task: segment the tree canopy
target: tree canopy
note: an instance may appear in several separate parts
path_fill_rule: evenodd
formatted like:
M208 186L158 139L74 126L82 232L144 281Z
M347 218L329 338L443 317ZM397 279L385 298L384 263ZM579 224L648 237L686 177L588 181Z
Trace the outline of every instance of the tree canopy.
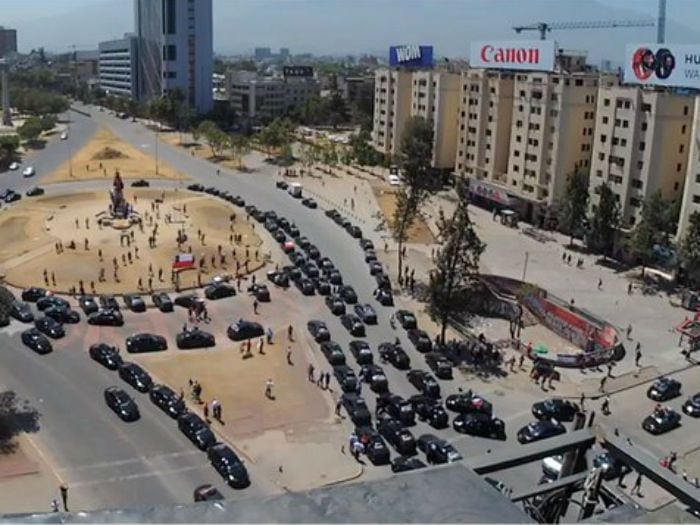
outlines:
M582 170L578 170L571 174L567 177L567 181L560 211L560 223L564 232L568 233L570 237L570 244L572 244L575 235L580 232L585 219L588 206L589 195L588 190L588 175Z
M645 200L642 210L640 223L635 228L632 235L631 244L632 250L642 266L642 271L653 262L655 247L666 248L670 247L670 237L674 230L677 218L677 206L674 202L664 200L659 190Z
M696 287L700 284L700 212L696 211L690 215L688 224L685 235L681 240L680 249L680 260L688 281Z
M614 246L616 233L620 223L620 207L615 194L607 184L603 183L596 189L599 196L599 202L593 213L591 221L591 227L589 232L588 243L591 249L597 253L601 253L606 257L611 255Z

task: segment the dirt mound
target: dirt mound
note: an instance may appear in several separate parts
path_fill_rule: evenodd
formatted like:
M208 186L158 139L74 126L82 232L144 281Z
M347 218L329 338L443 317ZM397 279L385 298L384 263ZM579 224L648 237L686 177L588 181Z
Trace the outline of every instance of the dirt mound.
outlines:
M129 157L118 150L114 149L110 147L105 147L98 151L92 156L92 160L105 160L124 159Z

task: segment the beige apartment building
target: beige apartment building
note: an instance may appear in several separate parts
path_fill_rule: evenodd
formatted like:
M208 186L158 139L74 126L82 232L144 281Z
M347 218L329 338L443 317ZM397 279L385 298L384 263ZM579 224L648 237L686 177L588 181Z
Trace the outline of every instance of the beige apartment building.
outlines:
M678 240L681 240L685 235L688 225L690 216L695 212L700 212L700 96L696 96L694 100L694 107L691 127L691 134L689 142L689 148L682 204L677 233Z
M382 68L375 71L375 101L372 140L374 148L388 156L393 156L398 153L400 145L400 139L406 123L410 117L412 96L412 73L408 71Z
M596 114L595 137L589 182L592 207L597 204L597 189L604 181L617 196L620 206L622 229L629 229L639 222L644 200L659 189L664 199L671 200L681 199L688 168L688 160L694 105L693 97L661 89L643 88L636 86L601 87L598 94Z

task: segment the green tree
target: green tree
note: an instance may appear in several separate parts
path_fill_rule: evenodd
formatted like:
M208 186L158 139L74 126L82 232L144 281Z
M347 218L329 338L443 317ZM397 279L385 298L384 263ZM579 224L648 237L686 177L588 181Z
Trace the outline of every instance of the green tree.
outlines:
M19 137L16 135L0 135L0 160L6 163L12 160L20 144Z
M273 152L282 150L292 142L293 124L287 119L281 119L277 118L259 132L257 138L259 143L266 148L269 157Z
M218 158L223 151L230 145L230 137L226 133L219 129L215 123L211 121L205 120L198 126L198 133L207 143L210 148L214 158Z
M369 131L363 129L359 133L351 135L349 144L351 157L358 164L363 165L376 166L381 160L381 156L371 145L371 135Z
M349 122L350 118L349 111L345 102L341 95L336 90L327 101L326 108L328 122L335 130L340 124Z
M21 139L28 142L32 142L38 138L44 129L40 118L35 117L31 117L24 122L18 129L18 134Z
M611 254L614 246L616 233L620 224L620 207L615 194L606 183L602 183L598 188L599 201L591 220L591 226L588 239L589 245L594 252L603 254L604 259Z
M569 244L573 246L573 241L574 237L581 229L585 220L589 197L588 188L588 175L582 170L579 170L568 176L560 212L560 221L563 231L569 234L570 238Z
M675 214L677 207L672 201L664 201L660 189L645 200L642 210L640 223L634 229L631 240L632 251L639 261L642 267L642 277L646 268L653 260L655 246L666 248L670 245L670 236L673 230Z
M243 160L244 156L250 152L250 141L248 137L242 134L237 134L231 137L231 148L235 156L238 161L239 168L243 168Z
M700 212L696 211L690 215L685 236L682 238L680 248L680 261L687 277L688 281L697 287L700 283Z
M487 246L478 237L468 213L467 205L468 200L461 195L456 209L451 217L445 216L444 212L440 210L438 221L439 238L441 245L434 258L435 268L430 275L430 308L431 316L441 324L441 340L445 340L446 330L450 317L460 306L457 296L464 293L474 285L478 278L480 257Z
M399 157L403 183L397 194L397 202L392 225L393 235L398 244L398 261L399 279L401 280L403 265L403 247L408 238L408 232L418 217L420 207L437 187L430 171L432 157L433 137L433 130L431 124L425 119L421 117L414 117L407 122L401 142Z

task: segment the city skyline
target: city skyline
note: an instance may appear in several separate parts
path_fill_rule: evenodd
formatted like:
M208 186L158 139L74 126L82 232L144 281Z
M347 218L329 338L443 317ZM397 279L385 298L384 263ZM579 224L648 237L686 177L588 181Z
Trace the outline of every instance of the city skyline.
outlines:
M527 2L512 0L444 0L438 3L427 0L386 0L382 2L360 0L350 3L309 0L214 0L214 51L220 54L248 54L256 47L290 47L293 53L309 52L318 55L383 54L389 45L399 43L434 44L437 56L467 57L470 42L486 38L536 39L536 32L514 35L511 26L539 21L572 21L655 18L657 0L612 0L608 2L563 0L531 0ZM18 43L21 53L42 46L50 51L63 52L73 49L96 49L98 41L113 39L133 30L133 3L125 0L66 0L58 4L44 0L30 3L8 0L4 3L3 24L18 29ZM618 62L626 42L655 41L655 28L561 31L550 35L562 48L587 50L593 64L605 58ZM698 41L700 34L681 22L700 15L700 6L691 0L668 0L667 42L687 43ZM91 19L90 25L86 27L79 21Z

